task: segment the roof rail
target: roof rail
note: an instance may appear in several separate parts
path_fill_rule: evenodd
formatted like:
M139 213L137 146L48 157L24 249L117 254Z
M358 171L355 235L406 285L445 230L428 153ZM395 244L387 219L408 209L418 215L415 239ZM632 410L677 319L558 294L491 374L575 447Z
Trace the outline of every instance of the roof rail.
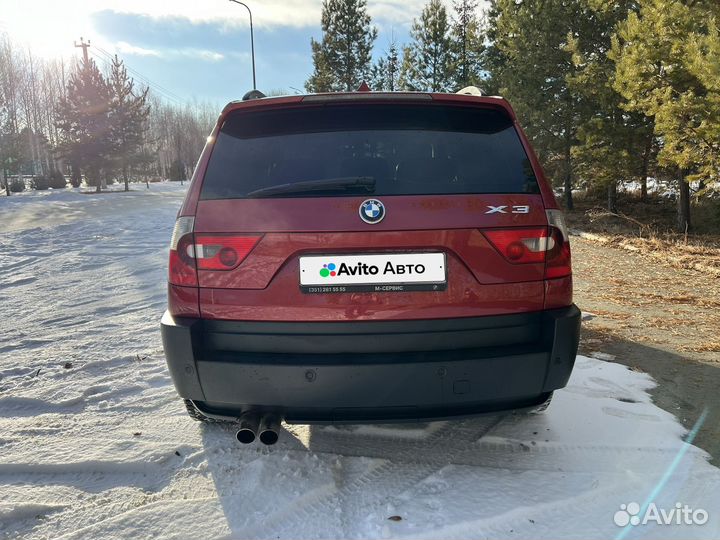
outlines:
M457 92L456 93L458 94L475 96L479 97L483 96L483 95L482 91L477 87L472 85L463 88Z

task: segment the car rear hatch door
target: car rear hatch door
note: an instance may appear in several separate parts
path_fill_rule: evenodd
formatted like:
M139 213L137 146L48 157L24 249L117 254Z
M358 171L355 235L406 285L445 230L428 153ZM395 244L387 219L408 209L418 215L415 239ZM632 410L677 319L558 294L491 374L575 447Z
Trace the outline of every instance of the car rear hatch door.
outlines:
M314 320L407 319L472 316L542 310L544 258L535 254L547 233L547 218L535 175L510 115L502 108L427 102L392 103L310 103L275 109L229 113L217 137L203 182L194 225L202 315L209 318L245 320Z

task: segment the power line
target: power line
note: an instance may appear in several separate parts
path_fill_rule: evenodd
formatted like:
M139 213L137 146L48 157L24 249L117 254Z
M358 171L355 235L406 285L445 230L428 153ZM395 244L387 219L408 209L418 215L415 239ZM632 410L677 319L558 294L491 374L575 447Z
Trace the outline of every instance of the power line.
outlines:
M140 80L164 98L172 102L177 105L183 106L186 103L180 97L164 89L152 81L148 79L141 74L137 73L126 66L127 70L133 72L136 76ZM97 47L89 52L98 60L101 61L107 69L112 61L112 57L107 58L107 52L104 57Z
M150 79L136 70L125 64L126 69L143 82L165 96L170 98L183 104L186 101L178 95ZM99 47L95 48L108 59L106 61L112 62L114 56L107 51Z
M148 86L155 92L162 97L173 103L177 105L183 105L183 103L174 97L167 94L158 88L155 87L154 84L150 84L146 82L147 86ZM103 66L107 69L110 69L111 61L104 56L95 51L91 51L91 55L104 65Z
M132 73L136 75L139 78L145 80L148 84L152 83L155 87L160 89L164 91L165 93L173 96L177 99L181 101L186 101L178 95L157 83L152 81L147 77L132 68L126 64L126 68ZM100 47L97 47L100 51L102 53L109 57L112 61L113 55Z

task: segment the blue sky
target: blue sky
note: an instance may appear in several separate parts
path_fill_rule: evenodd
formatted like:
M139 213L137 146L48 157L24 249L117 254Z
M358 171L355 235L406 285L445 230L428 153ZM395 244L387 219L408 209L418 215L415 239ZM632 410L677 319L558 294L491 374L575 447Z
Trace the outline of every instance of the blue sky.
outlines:
M109 11L95 13L93 20L95 29L113 43L131 67L181 97L224 102L236 98L252 87L249 27L224 28L219 22L193 22L184 18L170 17L159 19L137 14L120 14ZM310 37L320 38L320 26L288 27L255 28L256 67L258 86L261 90L282 89L292 93L291 87L302 89L305 80L312 69L310 50Z
M90 50L102 68L108 55L119 54L136 75L152 83L151 87L171 101L209 101L219 105L239 97L252 86L248 18L246 9L225 0L35 0L0 0L0 32L7 32L18 42L39 56L49 58L79 56L80 50L72 46L81 37L91 40ZM321 0L264 0L256 2L247 1L254 14L256 63L258 88L265 91L301 89L312 70L310 37L320 38ZM380 55L387 47L392 35L401 43L406 41L413 18L419 15L425 0L368 0L368 9L379 32L374 54Z

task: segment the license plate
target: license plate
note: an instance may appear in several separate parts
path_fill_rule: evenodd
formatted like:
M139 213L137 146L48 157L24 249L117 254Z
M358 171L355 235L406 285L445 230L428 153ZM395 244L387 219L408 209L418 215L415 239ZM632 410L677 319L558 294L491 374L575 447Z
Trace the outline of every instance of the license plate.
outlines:
M300 286L302 291L308 293L377 292L433 291L446 290L446 259L444 253L426 253L379 254L300 256Z

